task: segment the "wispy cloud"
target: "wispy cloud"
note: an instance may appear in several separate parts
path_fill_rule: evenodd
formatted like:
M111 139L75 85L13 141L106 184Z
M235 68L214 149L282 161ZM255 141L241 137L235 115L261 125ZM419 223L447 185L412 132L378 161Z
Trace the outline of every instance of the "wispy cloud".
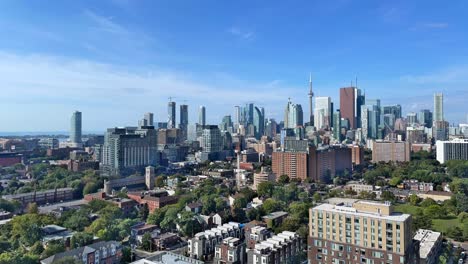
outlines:
M228 32L235 36L240 38L243 39L247 40L252 39L255 35L256 34L252 31L240 29L239 27L232 27L228 29Z
M115 22L114 22L112 17L105 17L97 14L89 10L84 10L84 15L94 22L97 29L100 30L110 33L117 34L128 34L128 31L124 27L119 24Z
M412 74L405 75L400 78L401 81L418 84L437 84L446 83L444 84L453 83L463 83L468 86L468 66L460 66L458 67L453 67L435 72L427 74L416 75Z
M300 94L300 89L275 81L260 82L238 79L228 74L222 75L214 73L198 76L186 72L148 68L135 69L92 61L41 55L31 55L27 56L0 52L0 82L6 90L16 91L12 93L0 93L0 101L7 102L0 107L0 121L9 113L5 109L13 105L32 102L27 98L34 98L34 108L39 110L27 109L32 118L43 119L52 119L57 117L56 109L60 109L61 113L68 111L72 111L77 108L87 113L88 122L93 121L96 125L93 129L102 128L125 124L133 124L138 116L145 111L151 111L160 117L166 116L165 105L169 96L176 97L176 100L189 99L188 103L194 110L197 105L206 104L210 112L210 120L217 124L224 114L232 113L234 104L256 98L260 98L270 112L281 113L285 101L288 96ZM39 124L45 127L36 129L47 129L47 124ZM105 118L107 123L98 123Z
M415 31L420 30L431 30L444 29L449 27L449 23L443 22L430 22L426 23L421 23L414 26L409 29Z

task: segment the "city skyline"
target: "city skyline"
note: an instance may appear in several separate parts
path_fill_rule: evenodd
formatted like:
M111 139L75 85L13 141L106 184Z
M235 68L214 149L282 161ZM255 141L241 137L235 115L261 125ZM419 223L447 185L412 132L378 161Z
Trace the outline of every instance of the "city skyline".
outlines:
M267 8L242 2L234 4L224 4L207 1L197 8L186 2L182 10L180 2L165 3L116 1L106 1L91 5L77 2L72 5L59 3L46 10L36 3L16 2L0 3L0 32L9 36L0 45L1 88L7 92L1 93L0 120L9 127L1 126L0 131L67 131L68 116L63 114L78 109L84 114L83 127L85 131L104 131L107 127L131 125L145 112L153 112L157 121L167 120L167 103L170 96L179 104L189 104L189 123L198 119L195 109L200 105L207 106L207 124L217 124L227 114L234 116L234 106L249 101L264 107L266 117L281 120L283 109L289 97L304 108L305 121L309 119L308 103L309 73L313 76L314 97L330 96L337 107L339 88L348 86L357 76L359 88L369 97L382 99L382 105L402 104L404 114L432 108L433 94L440 91L444 94L445 116L450 123L467 122L463 99L468 96L466 54L466 36L463 31L466 9L461 0L449 6L423 2L382 4L362 4L350 1L335 3L303 3L300 8L273 3ZM292 21L287 21L282 17L292 17ZM346 15L347 19L334 19ZM181 15L187 20L177 20ZM228 7L229 14L222 12ZM38 7L42 12L34 12Z

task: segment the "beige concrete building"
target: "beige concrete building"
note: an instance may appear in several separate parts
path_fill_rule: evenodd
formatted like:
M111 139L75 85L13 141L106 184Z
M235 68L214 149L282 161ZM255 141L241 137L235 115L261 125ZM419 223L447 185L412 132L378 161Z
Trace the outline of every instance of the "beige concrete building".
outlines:
M254 176L254 180L253 189L256 190L257 190L258 185L263 182L267 182L269 181L273 182L277 179L276 178L272 171L266 167L262 167L260 173L255 173Z
M351 200L343 202L336 204L322 204L309 210L309 250L308 255L309 263L324 264L338 263L342 264L379 263L406 264L414 261L411 225L412 219L410 214L395 213L391 204L369 201Z
M373 141L372 154L372 162L388 162L392 161L397 162L410 162L410 143L406 142L390 141Z

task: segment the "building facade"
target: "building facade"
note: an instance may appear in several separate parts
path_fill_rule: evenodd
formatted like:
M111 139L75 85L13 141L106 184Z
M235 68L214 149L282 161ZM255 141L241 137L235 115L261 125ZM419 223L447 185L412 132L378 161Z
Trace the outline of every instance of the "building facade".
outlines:
M456 139L449 141L436 141L436 159L442 164L450 160L468 160L468 139Z
M70 141L77 144L82 143L82 113L78 111L75 111L72 115L71 119L70 134Z
M410 162L410 142L382 141L373 141L372 152L372 162L391 162L389 161L398 162Z
M413 263L414 259L411 225L412 219L410 214L393 213L393 207L388 203L380 203L368 201L346 201L335 205L326 203L310 209L309 214L309 248L308 255L309 263L322 264L346 263L350 264L373 263L396 263L400 264Z

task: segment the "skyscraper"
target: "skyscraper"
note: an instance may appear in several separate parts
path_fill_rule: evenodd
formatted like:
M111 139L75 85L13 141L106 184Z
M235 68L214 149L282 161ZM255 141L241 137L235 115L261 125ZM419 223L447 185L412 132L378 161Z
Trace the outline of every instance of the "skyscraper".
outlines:
M333 136L335 140L341 142L341 114L339 109L338 109L334 112L334 116L333 121L334 119L333 128Z
M188 105L182 104L184 105L180 105L180 122L179 127L181 130L183 139L187 139L188 127Z
M361 94L361 90L356 88L355 89L355 110L356 124L356 128L360 128L361 126L361 106L364 105L365 105L365 95L363 94Z
M293 103L289 100L287 105L285 109L284 126L286 128L295 128L303 125L303 113L302 108L300 104L295 104Z
M70 137L70 141L73 143L81 143L82 141L82 113L78 111L75 111L72 115L71 120Z
M434 121L444 121L443 101L443 94L441 93L437 93L435 94L434 95Z
M312 82L312 76L310 73L309 86L309 91L308 95L309 99L309 116L310 114L309 121L309 125L313 125L314 124L314 120L313 103L313 97Z
M206 110L205 106L200 106L199 109L199 125L204 126L206 125Z
M418 123L417 114L413 112L409 112L411 113L407 113L407 124L412 126L413 125L417 124Z
M176 103L172 101L171 100L168 104L168 128L176 128Z
M255 134L255 138L259 139L263 136L264 132L264 126L265 122L263 112L260 108L256 107L254 107L253 126L254 124L255 129L254 136Z
M207 153L211 153L221 151L223 147L223 143L220 130L219 130L218 126L213 126L209 125L211 126L205 126L202 132L200 147L201 147L203 152Z
M314 126L318 129L326 128L331 127L331 119L330 117L332 113L331 112L331 97L316 97L315 99L315 103Z
M424 109L419 112L418 120L420 124L426 126L424 127L430 128L432 127L433 119L433 115L431 111L427 109Z
M241 111L240 106L235 106L235 118L234 123L237 128L241 123Z
M154 120L154 116L153 113L148 112L144 114L144 120L146 120L146 125L148 126L152 126L154 125L153 120Z
M355 111L356 105L356 91L355 87L347 87L345 88L340 88L340 109L341 117L348 121L349 123L350 129L355 129L357 128Z

